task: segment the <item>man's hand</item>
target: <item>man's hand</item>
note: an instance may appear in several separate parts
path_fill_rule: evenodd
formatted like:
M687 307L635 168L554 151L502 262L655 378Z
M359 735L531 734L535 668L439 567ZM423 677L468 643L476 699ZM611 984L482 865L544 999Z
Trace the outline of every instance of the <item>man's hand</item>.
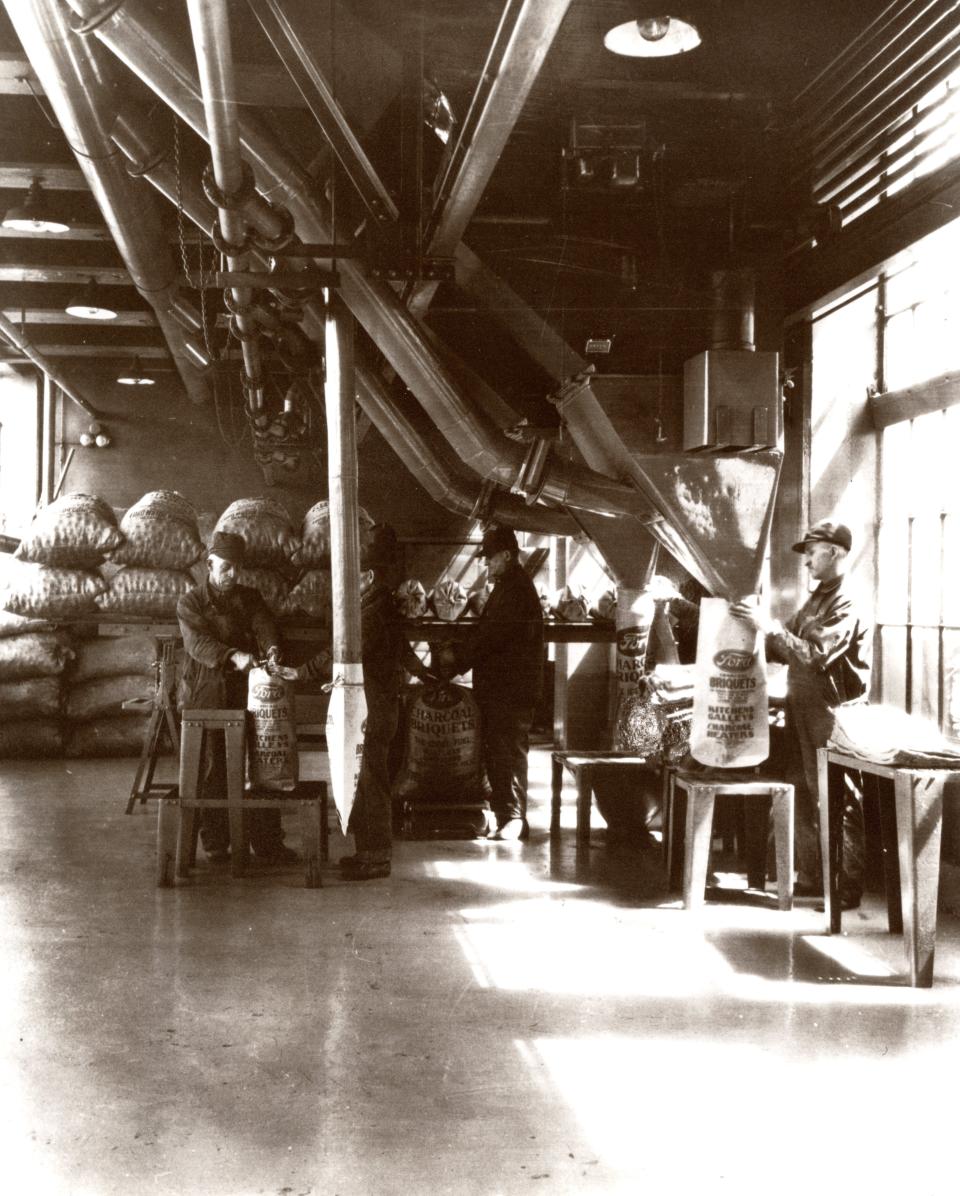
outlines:
M765 635L776 634L782 629L780 623L762 612L755 598L749 598L730 605L730 615L748 624L758 631Z
M246 672L252 667L254 660L251 654L237 650L231 653L229 660L233 664L234 668L241 672Z
M288 682L294 682L300 679L300 670L295 667L276 664L272 666L269 670L272 676L276 676Z

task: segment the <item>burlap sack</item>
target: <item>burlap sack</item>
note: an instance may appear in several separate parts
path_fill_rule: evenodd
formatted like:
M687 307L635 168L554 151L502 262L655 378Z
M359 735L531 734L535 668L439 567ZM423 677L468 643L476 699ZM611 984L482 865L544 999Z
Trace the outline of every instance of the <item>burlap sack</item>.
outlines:
M0 721L0 758L49 758L62 756L63 738L61 725L58 719L31 719Z
M61 674L74 653L67 636L61 632L37 632L14 637L0 638L0 681L18 680L24 678Z
M283 607L283 613L291 615L300 614L329 623L332 619L331 580L329 570L315 568L307 571L290 591Z
M240 584L253 588L260 593L271 612L278 614L284 611L290 591L290 584L283 575L275 570L264 568L242 568L238 574Z
M97 677L137 674L154 677L153 663L157 658L157 642L152 636L117 635L81 641L76 644L76 658L69 674L70 683L74 684Z
M123 542L123 536L117 525L113 509L102 498L82 493L73 493L62 496L37 512L15 555L20 560L73 569L90 569L102 564L107 554L119 549Z
M116 757L137 757L142 750L148 721L144 716L104 717L65 728L63 754L69 758Z
M47 676L0 682L0 720L36 718L55 718L59 716L61 703L61 685L60 678L56 676Z
M96 610L96 599L108 586L98 571L20 562L6 574L4 591L0 595L0 602L7 611L25 616L56 621Z
M453 621L457 619L463 614L467 607L468 597L466 590L457 582L451 579L447 579L436 586L430 596L430 603L438 618L447 621Z
M0 638L20 635L28 632L52 630L52 624L47 620L22 616L0 609Z
M99 610L105 613L134 615L165 619L175 618L178 599L188 592L195 584L189 574L171 569L151 569L128 566L120 569L113 577L108 588L97 599L96 604Z
M243 536L245 543L245 566L250 569L275 568L288 565L300 548L300 540L294 529L290 516L281 504L270 498L248 498L237 500L230 504L217 521L214 532L233 532Z
M152 678L137 673L119 676L92 678L69 687L65 695L64 706L65 717L72 723L89 721L103 717L142 717L142 711L123 711L122 703L129 699L152 700L155 690L155 684Z
M426 592L421 582L415 579L410 579L401 583L396 592L396 599L402 617L410 619L423 617L427 612L427 599Z
M202 555L203 547L198 528L196 512L190 503L176 491L159 490L147 493L125 512L120 522L120 529L125 537L125 543L110 555L115 564L155 569L186 570Z
M329 565L330 551L329 507L328 500L321 500L312 506L307 512L303 520L300 537L301 543L293 558L295 564L306 570ZM374 519L360 506L358 512L361 540L365 532L374 526Z

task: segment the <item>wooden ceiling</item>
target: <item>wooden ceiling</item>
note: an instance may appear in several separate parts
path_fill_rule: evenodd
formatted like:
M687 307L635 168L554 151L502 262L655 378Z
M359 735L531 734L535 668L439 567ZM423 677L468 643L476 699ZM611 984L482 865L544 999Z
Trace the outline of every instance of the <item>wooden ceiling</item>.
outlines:
M791 221L790 198L778 184L790 155L790 100L887 4L882 0L704 0L689 7L704 43L689 55L656 61L618 58L602 48L603 31L634 16L634 0L573 0L464 236L470 247L583 356L588 338L610 339L610 353L590 358L600 371L643 374L676 369L684 358L704 348L711 268L776 259ZM0 230L0 306L41 351L64 363L93 357L119 363L136 354L155 369L172 368L153 313L134 288L5 13L0 15L0 210L19 202L31 178L38 177L71 224L70 234L24 234ZM411 138L401 136L402 45L422 51L422 72L439 86L462 121L504 8L501 0L433 0L420 9L409 0L297 0L284 6L334 87L356 131L388 186L399 194L410 175ZM242 103L253 106L306 165L321 158L325 139L245 1L233 0L231 31ZM450 282L436 291L428 318L435 329L522 410L526 399L535 407L545 379L502 329ZM120 314L107 327L65 315L63 309L76 286L92 276L105 285ZM172 143L175 123L169 111L117 62L119 92L151 107L153 124ZM200 253L196 236L164 203L166 233L175 257L195 267ZM443 150L429 131L423 141L422 177L425 206ZM185 46L190 43L185 4L153 4ZM198 172L206 156L197 137L181 129L182 170ZM226 346L227 332L219 294L204 297L217 322L215 337ZM16 359L16 351L0 347L0 358Z

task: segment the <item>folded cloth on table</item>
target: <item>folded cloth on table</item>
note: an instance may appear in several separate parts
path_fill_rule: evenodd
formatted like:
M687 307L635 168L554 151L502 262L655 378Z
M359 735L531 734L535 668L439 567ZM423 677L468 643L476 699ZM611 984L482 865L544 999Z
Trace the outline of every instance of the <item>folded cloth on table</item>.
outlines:
M945 768L960 769L960 749L945 738L933 722L891 706L860 703L836 708L834 712L835 721L829 744L838 750L869 760L894 766L921 768Z

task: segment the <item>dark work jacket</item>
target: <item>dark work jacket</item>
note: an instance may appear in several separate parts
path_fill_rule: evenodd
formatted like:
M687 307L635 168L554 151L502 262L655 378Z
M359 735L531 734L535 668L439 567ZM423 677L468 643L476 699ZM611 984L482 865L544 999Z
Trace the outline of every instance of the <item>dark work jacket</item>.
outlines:
M458 671L465 672L472 668L474 694L482 704L496 703L512 708L529 709L535 706L542 694L543 670L543 618L540 598L532 581L518 563L512 563L502 576L498 578L474 629L466 640L453 646Z
M871 628L853 599L846 577L819 583L802 607L785 626L783 632L766 637L770 657L788 664L787 706L797 730L812 743L825 743L832 727L831 709L845 703L862 699L868 692L872 649Z
M246 706L247 677L228 664L231 653L238 650L260 658L278 641L276 624L260 593L252 588L238 585L229 593L219 593L206 579L178 600L177 615L185 650L183 671L178 690L178 703L181 709L195 708L238 708Z
M384 584L377 582L361 599L361 652L365 694L369 705L379 695L398 697L407 670L418 675L422 670L421 662L409 644L393 592ZM306 677L311 680L326 679L330 671L330 653L322 652L306 663Z

